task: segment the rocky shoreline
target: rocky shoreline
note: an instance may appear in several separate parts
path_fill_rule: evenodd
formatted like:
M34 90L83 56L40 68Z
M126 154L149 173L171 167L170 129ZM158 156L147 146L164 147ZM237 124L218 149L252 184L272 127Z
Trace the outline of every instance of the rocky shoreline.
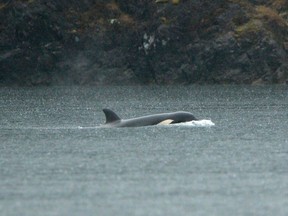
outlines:
M0 5L0 85L20 85L24 86L45 85L103 85L182 84L270 84L278 83L283 84L288 83L288 2L284 0L259 1L221 0L216 1L208 0L201 1L197 0L167 1L140 0L136 1L121 0L88 0L80 3L75 0L55 1L34 0L18 1L8 0Z

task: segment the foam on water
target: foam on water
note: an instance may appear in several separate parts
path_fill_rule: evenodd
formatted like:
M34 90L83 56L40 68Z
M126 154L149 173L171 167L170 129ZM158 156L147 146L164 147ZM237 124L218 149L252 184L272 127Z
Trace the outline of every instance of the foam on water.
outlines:
M181 126L196 127L208 127L215 126L215 122L214 124L211 120L205 119L201 120L199 120L195 121L195 120L187 122L179 123L175 124L171 124L171 126Z

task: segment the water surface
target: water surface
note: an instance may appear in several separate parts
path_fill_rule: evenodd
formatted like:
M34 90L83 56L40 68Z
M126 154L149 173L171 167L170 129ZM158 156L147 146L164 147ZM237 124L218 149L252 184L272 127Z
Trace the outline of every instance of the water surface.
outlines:
M0 88L0 215L124 215L228 215L288 215L288 140L287 135L288 101L287 86L269 86L261 87L239 86L187 86L151 87L62 87L28 88ZM98 128L105 120L102 108L111 108L123 118L129 118L148 114L183 110L191 112L199 119L209 119L216 124L212 127L158 126L135 128Z

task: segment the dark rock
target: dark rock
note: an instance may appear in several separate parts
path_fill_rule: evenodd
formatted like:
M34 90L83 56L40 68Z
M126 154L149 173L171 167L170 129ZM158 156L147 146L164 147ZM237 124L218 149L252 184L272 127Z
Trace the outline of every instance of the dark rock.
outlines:
M149 0L133 1L92 0L78 1L74 0L28 1L10 1L6 4L0 4L0 85L40 85L63 84L94 85L157 84L229 83L287 83L287 70L288 50L287 46L288 30L285 8L288 3L255 0L233 1L218 0L192 1L184 0L175 5L169 3L161 5Z

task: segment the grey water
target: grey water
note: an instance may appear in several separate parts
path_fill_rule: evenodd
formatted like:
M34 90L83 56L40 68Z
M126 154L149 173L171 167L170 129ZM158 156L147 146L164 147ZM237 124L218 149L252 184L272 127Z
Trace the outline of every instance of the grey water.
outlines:
M288 215L288 86L231 86L174 86L158 87L154 86L102 87L70 87L0 88L0 216L93 215L109 216L146 215L217 215L221 216L242 215ZM102 108L111 108L124 119L149 114L182 110L192 112L198 119L209 119L216 125L211 127L156 126L133 128L98 128L105 120Z

